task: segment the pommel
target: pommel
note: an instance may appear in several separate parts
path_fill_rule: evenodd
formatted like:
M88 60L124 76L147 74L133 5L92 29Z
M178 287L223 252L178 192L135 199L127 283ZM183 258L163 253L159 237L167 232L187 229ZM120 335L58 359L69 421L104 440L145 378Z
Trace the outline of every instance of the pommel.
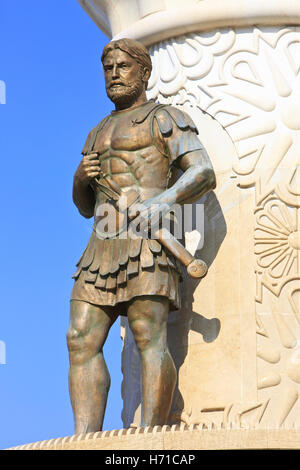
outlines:
M207 273L208 269L206 263L202 260L198 259L194 259L187 267L187 271L190 277L195 278L203 278Z

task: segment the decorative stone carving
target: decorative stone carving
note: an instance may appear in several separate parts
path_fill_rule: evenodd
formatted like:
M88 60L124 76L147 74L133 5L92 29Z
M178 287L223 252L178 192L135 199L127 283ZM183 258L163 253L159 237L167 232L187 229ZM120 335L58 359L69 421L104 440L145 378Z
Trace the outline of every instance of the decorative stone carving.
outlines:
M258 0L187 0L183 2L179 0L77 0L100 28L111 38L128 37L141 41L148 46L163 40L191 32L212 31L217 28L236 27L248 27L254 25L300 25L299 0L270 0L266 1Z
M249 187L255 183L258 203L275 188L285 203L299 205L300 197L298 182L300 177L299 162L294 163L294 156L297 151L300 120L298 116L297 103L299 99L300 41L299 29L279 29L269 28L259 29L253 28L247 31L241 30L224 30L215 33L195 34L170 40L158 45L151 47L155 68L149 87L149 96L163 102L171 102L178 105L189 105L198 107L210 114L222 124L234 142L239 154L239 164L234 166L234 171L238 175L241 187Z
M197 450L260 449L295 449L295 443L299 442L300 432L299 428L285 429L265 429L260 426L248 426L247 429L232 425L225 428L216 424L212 424L207 427L203 425L193 425L189 426L182 424L178 425L149 428L124 429L78 435L38 442L7 449L12 450L30 451L37 450L88 450L115 451L145 449L150 451L161 450ZM175 454L174 463L178 464L180 456ZM152 464L155 458L155 453L152 457ZM124 457L128 465L128 457ZM117 460L118 451L114 456ZM193 454L191 454L191 464Z

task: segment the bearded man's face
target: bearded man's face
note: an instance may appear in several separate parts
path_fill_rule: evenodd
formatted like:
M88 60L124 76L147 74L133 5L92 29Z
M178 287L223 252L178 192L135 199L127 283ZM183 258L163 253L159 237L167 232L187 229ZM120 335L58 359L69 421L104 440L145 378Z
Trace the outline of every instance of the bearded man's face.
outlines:
M103 61L103 66L105 79L106 91L109 98L113 101L116 106L126 108L126 106L133 104L145 89L145 84L142 78L142 67L135 59L125 52L115 48L107 53Z

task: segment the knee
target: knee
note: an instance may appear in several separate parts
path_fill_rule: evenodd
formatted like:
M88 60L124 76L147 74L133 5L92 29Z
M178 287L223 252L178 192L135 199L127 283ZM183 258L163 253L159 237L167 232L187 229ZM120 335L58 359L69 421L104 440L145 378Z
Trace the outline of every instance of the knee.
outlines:
M164 336L161 331L157 331L157 327L155 329L151 323L143 319L139 319L132 322L130 326L138 349L140 353L143 353L150 350L152 348L156 349L165 344L163 340Z
M159 298L155 297L154 299L147 296L133 299L127 311L129 325L134 336L135 341L140 353L153 351L154 352L161 352L167 349L167 322L169 307L169 301L163 297Z
M70 362L76 364L84 363L91 358L98 352L95 342L93 338L92 332L85 329L81 329L70 326L67 332L66 338L69 352Z
M78 329L70 326L68 330L66 335L68 350L71 352L79 350L82 348L82 340L84 336Z

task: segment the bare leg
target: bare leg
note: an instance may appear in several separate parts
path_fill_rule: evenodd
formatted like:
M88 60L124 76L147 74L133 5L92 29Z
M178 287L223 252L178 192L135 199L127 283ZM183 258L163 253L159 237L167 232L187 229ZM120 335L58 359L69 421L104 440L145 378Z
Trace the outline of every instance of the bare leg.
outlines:
M93 432L102 430L104 415L107 401L107 397L110 386L110 376L105 363L102 349L110 329L119 314L112 313L111 310L98 307L85 302L72 300L71 302L70 325L67 334L67 341L68 345L70 362L69 379L69 387L71 400L75 422L75 434Z
M171 405L176 379L176 370L167 345L167 321L169 310L169 302L167 298L160 296L141 296L134 299L129 303L127 312L129 324L132 331L138 348L140 353L142 368L142 426L147 426L162 425L167 423Z

